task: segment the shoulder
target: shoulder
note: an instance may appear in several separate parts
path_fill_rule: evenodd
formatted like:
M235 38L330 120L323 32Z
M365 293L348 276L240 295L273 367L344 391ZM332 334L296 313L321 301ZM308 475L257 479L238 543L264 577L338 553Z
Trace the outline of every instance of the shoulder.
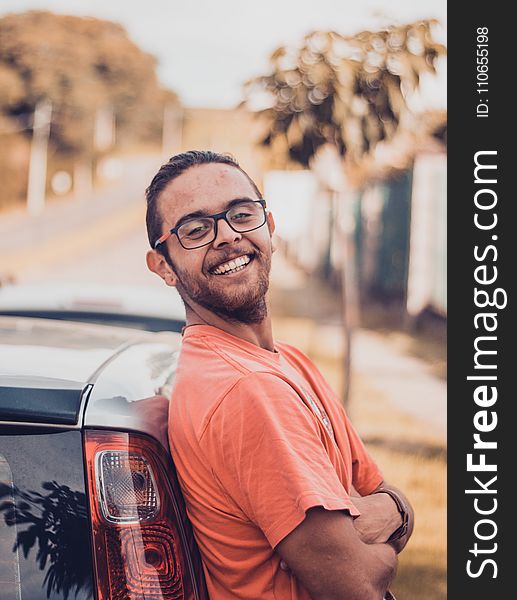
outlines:
M279 351L285 357L291 362L299 365L303 365L307 369L317 371L317 368L313 361L301 350L294 346L284 342L276 342L276 346Z
M182 347L178 363L173 391L173 396L190 397L197 396L196 402L207 402L212 404L223 398L235 387L241 391L252 387L275 370L254 357L241 352L230 345L218 344L208 337L198 337L186 340Z
M236 426L243 431L255 429L259 427L263 429L271 428L281 430L286 429L296 429L301 426L315 428L315 422L312 414L288 380L278 374L266 371L257 371L248 373L235 380L233 384L214 406L209 418L205 424L205 430L211 427L217 430L228 428L232 429Z
M224 419L229 423L241 422L247 418L256 419L261 413L265 418L278 412L285 413L289 399L297 403L301 402L295 391L276 369L267 365L251 356L233 351L231 346L218 346L209 339L197 337L188 339L181 349L172 395L170 413L170 426L175 430L190 429L199 440L213 420ZM284 404L283 409L279 406L280 401ZM177 435L184 435L180 430Z
M314 362L301 350L289 344L278 342L276 346L283 356L302 376L310 381L317 382L325 388L329 393L330 389L326 381L322 374Z
M250 373L243 365L220 352L200 336L184 339L178 362L173 385L169 414L169 431L178 437L192 436L199 439L208 422L220 403L240 379Z

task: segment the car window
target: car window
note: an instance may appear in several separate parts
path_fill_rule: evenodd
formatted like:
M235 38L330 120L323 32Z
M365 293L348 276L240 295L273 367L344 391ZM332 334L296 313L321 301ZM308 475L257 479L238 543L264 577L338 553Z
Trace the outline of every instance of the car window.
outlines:
M69 597L81 600L93 600L93 575L85 490L81 432L19 429L0 428L0 583L2 600L64 600Z

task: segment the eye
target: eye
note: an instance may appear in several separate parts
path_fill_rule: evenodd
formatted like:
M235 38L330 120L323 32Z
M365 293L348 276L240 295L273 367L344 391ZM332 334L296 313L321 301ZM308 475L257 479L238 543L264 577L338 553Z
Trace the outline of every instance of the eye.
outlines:
M209 220L197 220L183 224L179 230L180 237L183 239L190 239L197 240L201 238L211 231L212 227L212 222Z
M231 217L232 220L240 220L248 218L252 216L251 213L243 211L240 211L240 212L232 214Z
M228 215L230 220L236 222L240 222L250 220L256 218L258 212L257 208L255 204L249 203L246 203L235 206Z

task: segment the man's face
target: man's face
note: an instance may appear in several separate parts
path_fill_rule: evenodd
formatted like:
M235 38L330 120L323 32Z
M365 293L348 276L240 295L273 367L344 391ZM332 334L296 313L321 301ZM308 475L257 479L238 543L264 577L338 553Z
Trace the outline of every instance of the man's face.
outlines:
M265 297L268 288L272 249L271 237L274 227L272 217L268 215L267 222L261 228L245 233L237 233L222 219L217 222L217 237L212 243L197 249L184 249L174 234L166 242L171 261L172 285L176 286L184 301L194 309L196 303L227 320L245 323L256 323L262 321L267 313ZM169 183L158 199L158 209L163 221L163 232L175 227L179 220L192 213L210 215L221 212L230 207L231 202L240 199L257 200L257 195L246 176L238 169L230 165L211 163L192 167ZM228 270L236 265L240 268ZM238 259L237 263L227 264Z

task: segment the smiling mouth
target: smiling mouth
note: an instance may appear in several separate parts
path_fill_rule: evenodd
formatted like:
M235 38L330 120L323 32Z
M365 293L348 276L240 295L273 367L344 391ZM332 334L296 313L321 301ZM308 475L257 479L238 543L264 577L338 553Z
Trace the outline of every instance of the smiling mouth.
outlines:
M242 270L246 268L249 263L253 260L253 255L248 254L244 254L229 261L222 263L211 269L210 268L210 273L214 274L219 276L232 274Z

